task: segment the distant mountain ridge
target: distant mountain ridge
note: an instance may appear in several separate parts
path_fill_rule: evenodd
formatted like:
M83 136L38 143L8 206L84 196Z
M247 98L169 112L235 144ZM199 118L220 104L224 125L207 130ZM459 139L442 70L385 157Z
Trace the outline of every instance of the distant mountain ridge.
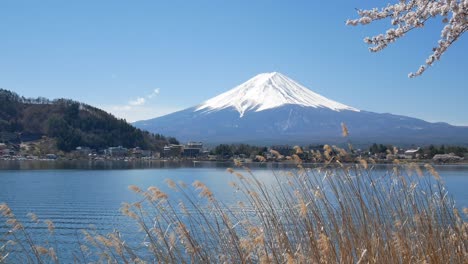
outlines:
M210 143L294 144L321 143L337 143L346 141L341 136L341 123L345 123L350 131L350 137L355 143L369 144L375 142L398 144L455 144L468 145L468 127L458 127L443 123L432 123L410 117L388 114L382 114L361 110L329 99L310 90L280 73L274 72L260 74L232 89L191 108L153 119L135 122L135 126L148 131L173 135L183 141L198 140Z
M0 141L13 142L17 143L23 140L39 139L43 136L56 139L58 149L65 151L73 150L78 146L88 147L98 149L112 146L135 147L152 150L161 150L168 140L175 140L158 134L154 135L146 131L141 130L129 124L125 120L119 119L104 111L89 105L66 99L49 100L45 98L29 99L22 97L11 91L0 89Z

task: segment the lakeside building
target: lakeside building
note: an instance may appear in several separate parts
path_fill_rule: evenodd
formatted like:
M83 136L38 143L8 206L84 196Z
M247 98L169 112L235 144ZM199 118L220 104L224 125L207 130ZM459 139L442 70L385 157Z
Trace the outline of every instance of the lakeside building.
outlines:
M143 150L139 147L137 147L132 149L132 155L137 158L145 158L152 157L157 153L153 153L153 151L149 150ZM158 152L156 156L160 157Z
M416 149L409 149L404 152L404 158L407 159L413 159L418 158L420 149L419 147Z
M122 157L127 155L128 153L128 149L121 146L117 146L119 147L110 147L105 150L105 155L111 156L114 157Z
M202 154L203 143L201 142L188 142L186 146L184 147L183 152L183 156L186 157L191 158L195 158L201 156Z
M165 146L163 150L163 153L164 157L179 157L182 155L184 147L183 145L179 145L171 144L172 145Z
M203 151L203 143L201 142L189 142L185 145L175 145L177 144L166 145L163 149L163 154L162 152L163 157L169 158L170 157L178 157L195 158L206 154L208 153Z
M80 147L76 147L75 152L78 156L82 157L86 157L90 155L91 153L92 155L93 150L91 148L87 147L83 147L79 146Z
M196 148L184 148L183 153L183 155L184 157L193 158L200 156L201 150L202 149Z
M15 151L12 149L6 148L2 148L4 149L0 149L0 156L11 156L15 155Z
M188 142L186 146L187 148L191 148L200 149L200 151L203 147L203 143L201 142Z

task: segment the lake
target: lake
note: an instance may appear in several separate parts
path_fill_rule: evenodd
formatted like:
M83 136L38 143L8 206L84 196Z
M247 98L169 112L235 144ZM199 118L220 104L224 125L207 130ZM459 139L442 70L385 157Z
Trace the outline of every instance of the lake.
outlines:
M41 238L47 235L46 228L32 223L27 216L27 212L33 212L42 220L51 219L56 225L56 239L61 248L71 248L76 246L76 236L82 237L80 230L90 228L102 233L112 232L115 228L121 230L123 235L129 239L135 239L136 229L132 221L127 217L122 216L119 210L123 202L137 202L139 197L128 189L128 185L136 185L145 190L148 186L156 186L168 193L171 198L177 198L178 193L173 192L165 183L165 179L171 179L177 182L181 181L190 184L196 179L208 185L218 199L228 204L235 204L236 196L228 183L237 177L226 172L226 168L234 165L226 163L193 162L181 163L162 162L144 163L130 163L120 162L116 163L62 162L8 162L2 161L0 165L0 203L5 202L11 207L17 218L30 228L33 237ZM459 208L468 207L468 166L464 165L435 166L443 179L449 192L453 196ZM263 182L273 181L272 172L283 170L293 165L281 164L251 164L254 174ZM375 167L378 173L384 173L389 167L383 165ZM4 223L0 223L0 236L9 230ZM64 254L66 259L72 256Z

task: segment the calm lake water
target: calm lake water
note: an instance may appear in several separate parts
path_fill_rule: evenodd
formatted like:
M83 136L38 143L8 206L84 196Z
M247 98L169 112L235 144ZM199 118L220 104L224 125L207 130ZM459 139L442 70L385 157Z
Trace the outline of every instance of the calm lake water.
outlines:
M175 181L182 181L189 184L196 180L204 182L214 193L218 199L228 204L235 202L236 197L228 183L235 180L235 176L226 172L226 168L233 165L224 163L194 163L190 162L185 164L164 162L148 163L112 163L112 164L80 162L0 162L0 203L5 202L11 207L17 217L29 227L34 236L41 237L47 234L45 227L33 224L27 217L27 212L34 212L41 220L50 219L55 223L57 241L61 248L74 247L76 242L76 235L83 237L79 230L93 228L102 233L110 232L116 228L122 231L123 235L130 239L136 234L135 225L127 217L123 217L118 210L123 202L134 202L138 200L137 196L128 189L128 185L136 185L144 189L150 186L156 186L169 193L170 197L177 198L177 193L171 192L164 181L169 178ZM468 166L462 165L435 166L443 178L449 193L453 196L459 208L468 207ZM254 173L260 180L273 182L272 172L285 169L288 165L279 164L265 164L261 166L252 166ZM8 230L6 224L0 223L0 239L2 234ZM382 166L375 169L380 173L384 173L389 167Z

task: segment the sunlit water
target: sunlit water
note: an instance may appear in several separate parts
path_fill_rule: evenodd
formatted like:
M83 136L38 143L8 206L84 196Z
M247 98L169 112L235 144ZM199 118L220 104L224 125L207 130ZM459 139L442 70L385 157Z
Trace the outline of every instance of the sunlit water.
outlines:
M39 239L47 238L55 243L54 239L62 250L62 258L71 261L72 255L70 249L76 247L77 237L83 238L82 229L94 229L100 233L107 233L116 229L120 230L126 239L131 240L142 239L137 237L137 230L135 224L127 217L122 216L119 210L123 202L135 202L140 198L128 189L128 185L136 185L144 189L150 186L156 186L168 193L171 199L178 199L178 193L172 191L165 183L165 179L171 179L176 182L181 181L189 184L198 180L208 185L218 199L228 204L235 204L237 197L228 183L235 180L235 176L226 172L226 167L233 165L222 163L194 163L190 162L185 164L160 162L152 164L117 163L109 164L103 164L68 162L63 163L51 162L36 162L32 163L22 162L2 162L0 166L0 203L5 202L10 206L19 220L23 222L30 231L33 237ZM468 166L457 166L452 165L436 167L443 178L450 195L455 199L458 207L468 207ZM261 181L274 183L272 172L283 170L286 165L269 164L260 166L252 165L254 173ZM51 219L56 225L56 234L53 240L48 237L46 226L33 224L27 216L27 212L33 212L42 220ZM4 223L0 223L0 238L9 229ZM384 166L376 168L377 173L384 173L388 168Z

